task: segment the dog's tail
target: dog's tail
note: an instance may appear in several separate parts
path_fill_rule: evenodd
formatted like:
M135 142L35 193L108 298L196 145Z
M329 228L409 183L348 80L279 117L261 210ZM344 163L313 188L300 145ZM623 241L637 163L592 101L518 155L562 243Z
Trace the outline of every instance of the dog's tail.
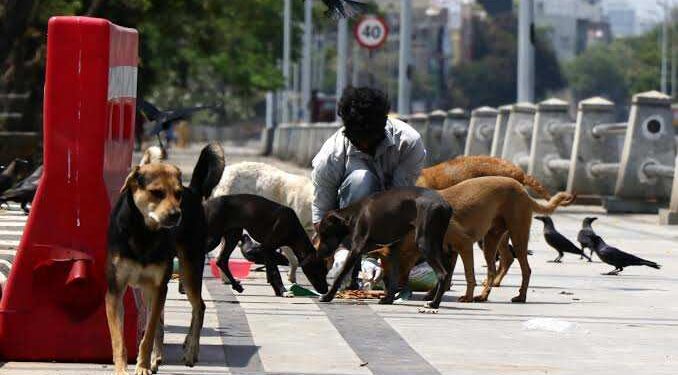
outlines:
M572 203L575 199L575 195L569 193L563 192L559 192L549 200L546 204L542 204L530 198L533 213L536 213L548 215L552 213L560 206L566 206Z
M525 174L523 179L522 184L528 187L536 193L540 197L546 200L550 200L552 197L545 187L542 185L540 181L533 176Z
M225 158L224 151L220 144L216 143L211 143L203 148L193 172L189 186L190 189L205 199L209 198L213 190L220 181L225 165Z

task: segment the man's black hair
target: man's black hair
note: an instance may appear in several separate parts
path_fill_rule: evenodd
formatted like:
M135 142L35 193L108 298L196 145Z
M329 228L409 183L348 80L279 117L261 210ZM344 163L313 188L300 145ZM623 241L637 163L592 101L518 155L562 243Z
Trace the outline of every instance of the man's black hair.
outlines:
M360 87L356 88L349 86L343 90L341 99L338 104L338 115L342 118L345 129L344 133L349 140L382 137L383 138L387 117L390 107L389 100L386 94L380 90L368 87Z

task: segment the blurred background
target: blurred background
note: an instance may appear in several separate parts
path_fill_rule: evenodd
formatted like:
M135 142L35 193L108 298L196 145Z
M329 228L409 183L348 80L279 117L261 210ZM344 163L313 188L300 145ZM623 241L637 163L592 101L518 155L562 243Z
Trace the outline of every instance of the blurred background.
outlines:
M41 132L42 122L42 99L47 21L53 15L84 15L106 18L120 25L138 28L141 40L137 96L163 109L214 105L214 110L197 112L190 119L191 136L237 140L257 139L266 123L267 93L269 105L274 101L278 110L269 114L269 122L333 122L337 90L337 66L344 67L345 84L375 86L389 94L393 112L410 113L460 107L468 109L516 102L519 0L382 0L369 2L369 13L379 16L389 29L384 43L374 50L361 47L353 33L359 16L347 21L346 56L338 60L338 20L326 16L322 1L310 1L310 19L305 19L305 0L21 0L0 2L0 132ZM533 102L553 96L574 102L598 94L618 103L619 118L623 118L632 94L649 90L660 90L675 98L678 24L678 11L670 0L533 0L534 87ZM407 73L410 83L408 103L398 103L402 4L407 4L411 15L411 43ZM290 18L289 61L284 61L284 14ZM308 31L308 68L303 69L304 30Z

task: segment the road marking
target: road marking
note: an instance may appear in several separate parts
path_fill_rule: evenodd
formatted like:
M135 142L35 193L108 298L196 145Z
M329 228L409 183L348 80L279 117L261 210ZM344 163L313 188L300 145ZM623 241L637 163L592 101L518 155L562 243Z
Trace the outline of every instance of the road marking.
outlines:
M315 301L325 313L344 339L372 372L376 375L387 374L420 374L424 375L439 374L439 371L428 362L417 352L385 321L366 304L359 304L339 302L329 303L322 303Z
M210 267L206 267L206 272L203 281L214 303L219 324L219 333L224 343L223 349L226 360L226 364L229 368L231 374L264 374L265 371L258 353L259 348L254 343L246 314L233 294L229 285L224 285L218 280L212 277L206 277Z

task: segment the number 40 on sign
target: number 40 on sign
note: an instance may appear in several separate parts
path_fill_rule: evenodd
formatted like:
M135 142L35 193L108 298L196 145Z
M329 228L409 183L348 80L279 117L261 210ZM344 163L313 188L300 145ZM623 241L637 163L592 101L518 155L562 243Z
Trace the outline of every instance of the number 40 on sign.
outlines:
M386 41L388 34L388 28L386 23L382 18L371 15L365 15L357 22L354 30L354 34L357 41L362 47L369 49L374 49L378 48Z

